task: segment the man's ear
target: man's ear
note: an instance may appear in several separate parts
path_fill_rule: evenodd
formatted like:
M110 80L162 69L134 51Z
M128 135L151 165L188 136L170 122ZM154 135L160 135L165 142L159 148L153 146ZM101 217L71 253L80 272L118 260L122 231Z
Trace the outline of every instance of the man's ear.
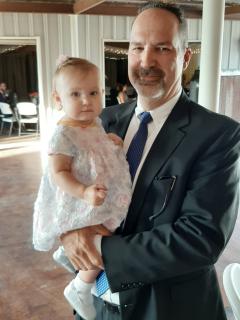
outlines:
M186 70L188 66L192 56L192 52L191 48L186 48L184 55L183 67L183 71L185 71Z

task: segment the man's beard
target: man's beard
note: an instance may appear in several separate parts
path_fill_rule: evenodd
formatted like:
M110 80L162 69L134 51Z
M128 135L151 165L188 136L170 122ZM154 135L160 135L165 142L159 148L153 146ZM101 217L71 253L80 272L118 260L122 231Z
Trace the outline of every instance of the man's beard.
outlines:
M164 95L165 91L164 84L163 79L164 81L165 74L161 69L157 69L153 67L147 69L145 68L140 68L134 72L134 74L136 89L139 95L145 96L150 98L160 98ZM152 77L152 80L147 79L143 79L146 77Z

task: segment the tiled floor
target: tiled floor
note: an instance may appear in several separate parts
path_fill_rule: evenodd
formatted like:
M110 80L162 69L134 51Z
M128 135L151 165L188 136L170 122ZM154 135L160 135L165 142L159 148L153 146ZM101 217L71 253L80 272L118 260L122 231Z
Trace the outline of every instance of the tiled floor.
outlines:
M40 154L39 151L40 145L38 140L34 137L23 137L17 142L12 138L0 139L0 243L0 320L68 320L73 319L72 315L72 311L65 300L62 293L63 289L72 276L61 268L57 267L53 261L50 253L43 253L34 251L31 244L32 230L32 217L33 205L38 187L41 174ZM240 263L239 240L240 220L238 220L234 233L225 251L217 264L217 269L221 286L222 280L222 273L226 265L234 261ZM231 310L228 308L229 319L231 319ZM224 293L223 293L225 305L228 306Z
M73 319L71 309L65 300L62 293L65 286L72 277L61 268L58 268L53 261L50 253L43 253L34 251L31 244L32 230L32 217L33 205L38 187L41 174L41 170L39 150L39 141L26 137L21 139L21 143L16 145L8 139L0 140L0 212L0 313L0 320L68 320ZM10 143L15 149L9 149Z

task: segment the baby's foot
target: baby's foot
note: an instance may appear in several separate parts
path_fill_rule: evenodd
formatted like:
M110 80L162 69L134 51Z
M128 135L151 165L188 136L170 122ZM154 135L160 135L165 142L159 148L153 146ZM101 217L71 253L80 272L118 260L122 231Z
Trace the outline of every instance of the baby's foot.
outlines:
M53 254L53 258L58 264L62 266L70 272L73 273L75 273L75 269L73 265L72 265L70 261L65 254L65 252L63 246L60 246Z
M86 320L94 320L96 316L96 311L93 304L93 298L90 292L86 293L80 292L82 291L77 291L77 290L74 285L74 281L73 279L65 289L64 292L65 299L66 298L72 307L80 316Z

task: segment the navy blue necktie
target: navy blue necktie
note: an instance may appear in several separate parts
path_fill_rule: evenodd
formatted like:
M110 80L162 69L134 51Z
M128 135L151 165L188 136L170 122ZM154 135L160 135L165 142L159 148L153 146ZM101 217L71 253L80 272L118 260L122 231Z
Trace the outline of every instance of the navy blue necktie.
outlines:
M128 149L126 157L129 164L130 173L133 181L134 178L138 167L140 163L147 138L148 134L148 123L153 120L152 119L151 114L148 112L143 112L138 116L140 120L140 124L138 129L132 140ZM98 276L96 280L96 289L98 296L100 296L106 292L109 288L108 280L107 279L106 274L103 270Z
M142 112L144 113L139 114L140 123L139 127L130 144L127 153L126 157L129 164L130 173L133 181L138 167L140 163L147 138L148 134L148 123L152 121L151 113L147 112Z

